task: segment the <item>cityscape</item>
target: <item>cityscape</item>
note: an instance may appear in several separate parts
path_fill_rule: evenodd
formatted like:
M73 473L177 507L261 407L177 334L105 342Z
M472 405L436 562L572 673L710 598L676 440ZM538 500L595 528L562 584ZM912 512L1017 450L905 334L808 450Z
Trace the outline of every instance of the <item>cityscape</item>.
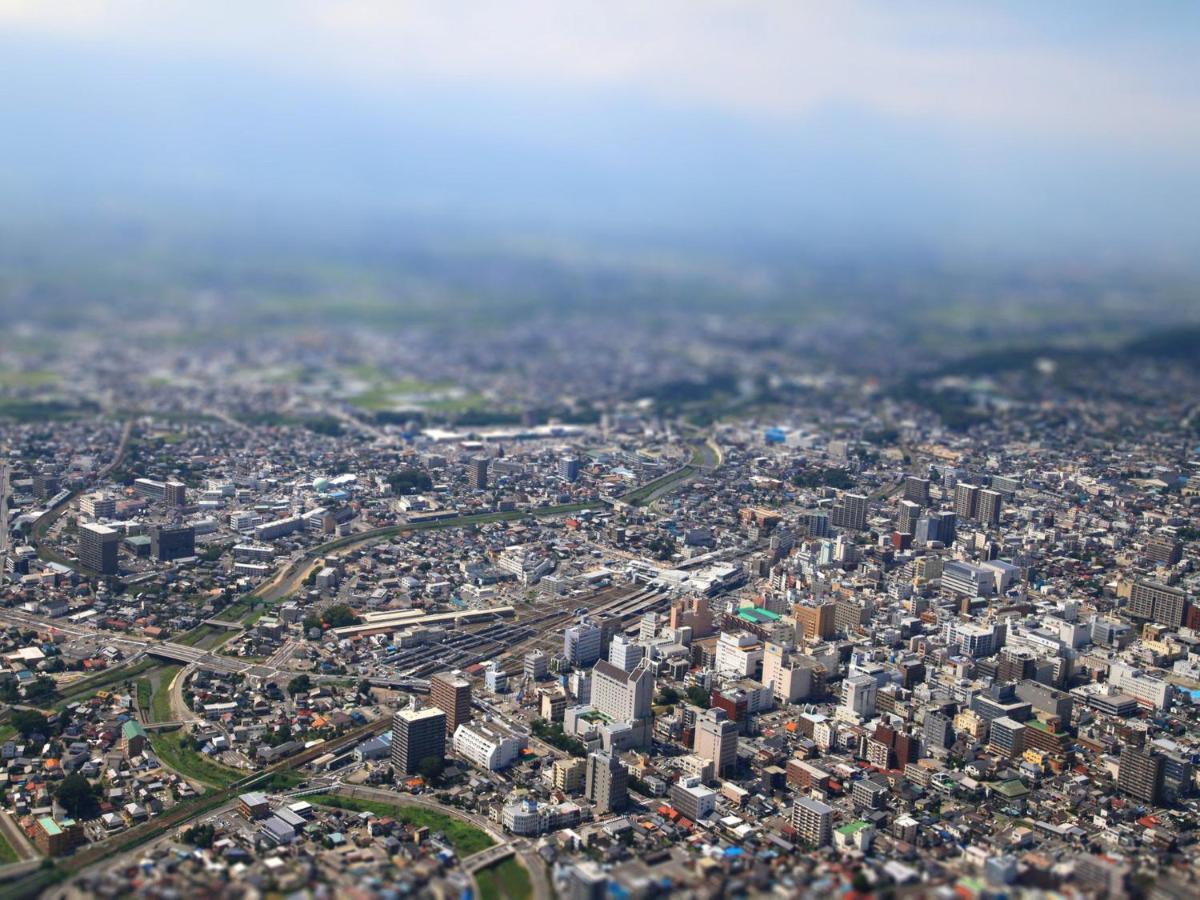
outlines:
M753 70L730 65L718 88L658 42L632 39L667 22L622 4L578 31L543 5L511 14L538 46L508 45L509 15L465 3L464 20L491 40L436 43L446 11L415 3L411 20L370 3L348 17L220 12L260 53L267 33L353 101L303 83L337 141L245 98L297 75L281 62L240 93L224 83L247 46L214 38L205 13L130 11L117 2L96 17L0 9L20 71L36 75L39 42L114 59L87 70L101 116L47 103L95 144L90 163L9 149L14 188L0 226L0 898L555 900L1195 898L1200 895L1200 298L1191 168L1170 202L1118 204L1109 188L1090 184L1080 221L1035 214L1036 168L1012 169L1026 193L1006 199L1003 174L968 197L949 171L928 183L962 220L893 196L895 219L862 193L862 222L753 186L791 146L745 121L763 165L709 133L702 154L681 118L735 96L739 115L781 115ZM769 3L741 15L701 3L669 19L689 60L730 62L718 49L745 39L782 73L801 74L769 32L817 33L849 54L879 28L826 7L811 23ZM932 4L923 52L951 67L950 34L984 72L989 17ZM396 80L453 105L457 90L497 105L472 130L380 93ZM606 124L679 149L681 192L651 147L609 159L590 140ZM383 167L371 122L412 115L411 169ZM533 81L542 119L488 93L515 72ZM866 167L905 156L852 116ZM564 116L557 103L592 104L609 69L617 112ZM560 181L522 180L567 146L579 157ZM529 146L492 160L490 140L516 120ZM910 59L914 91L956 123L939 91ZM1115 38L1095 21L1074 39L1094 58ZM1174 22L1139 26L1175 63ZM1048 89L1014 96L1031 116L1065 98ZM707 208L688 196L729 189L749 205ZM1146 137L1190 153L1190 140L1147 121ZM105 132L163 119L153 142ZM168 81L188 99L173 115L153 98ZM17 99L0 100L31 135L35 121ZM600 173L594 150L628 181L619 191ZM650 100L666 105L649 125L628 110ZM193 58L213 67L198 81L175 67ZM1005 46L1026 24L1018 15L992 38ZM219 148L235 137L249 156L230 162ZM1080 109L1071 140L1097 135ZM985 90L986 109L1012 110Z

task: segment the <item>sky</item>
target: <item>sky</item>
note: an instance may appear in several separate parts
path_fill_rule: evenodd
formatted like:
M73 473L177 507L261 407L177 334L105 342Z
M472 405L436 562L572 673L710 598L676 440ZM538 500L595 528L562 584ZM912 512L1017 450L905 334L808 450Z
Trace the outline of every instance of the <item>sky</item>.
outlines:
M201 201L235 211L295 209L299 220L412 213L524 228L695 233L791 241L799 246L920 247L980 254L1027 253L1171 263L1193 260L1200 244L1194 213L1200 194L1200 7L1190 3L964 3L735 2L731 0L432 2L304 2L0 0L0 122L0 199L17 211L170 208Z

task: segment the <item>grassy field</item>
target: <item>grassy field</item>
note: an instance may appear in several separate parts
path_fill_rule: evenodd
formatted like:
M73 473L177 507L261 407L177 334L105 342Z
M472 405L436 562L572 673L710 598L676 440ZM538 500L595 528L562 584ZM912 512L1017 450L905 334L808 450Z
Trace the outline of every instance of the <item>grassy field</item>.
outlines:
M494 841L486 832L449 814L436 811L424 807L347 797L331 794L318 794L304 798L310 803L335 807L358 812L371 812L381 816L390 816L409 824L428 827L431 831L443 833L460 857L468 856L494 845Z
M216 617L223 621L240 622L247 625L252 624L273 608L270 603L252 595L246 595L221 611Z
M204 650L210 650L220 646L229 640L235 634L232 630L210 625L201 625L176 639L175 642L183 645L196 647Z
M207 756L191 748L189 737L182 732L171 732L154 735L151 739L151 743L157 756L164 765L187 778L218 788L223 788L244 777L245 773L227 767L215 762Z
M20 858L16 851L2 834L0 834L0 864L6 864L18 862Z
M182 666L177 664L166 665L153 673L151 685L152 691L148 707L142 707L149 710L149 722L164 722L171 721L172 717L170 702L170 685L177 673L181 670Z
M515 857L510 857L498 863L481 870L476 874L476 882L478 886L480 900L525 900L533 895L530 874Z
M78 702L94 696L97 692L134 679L157 667L157 662L149 658L145 658L132 665L110 668L97 675L77 680L59 688L60 701L58 705L63 706L71 702Z

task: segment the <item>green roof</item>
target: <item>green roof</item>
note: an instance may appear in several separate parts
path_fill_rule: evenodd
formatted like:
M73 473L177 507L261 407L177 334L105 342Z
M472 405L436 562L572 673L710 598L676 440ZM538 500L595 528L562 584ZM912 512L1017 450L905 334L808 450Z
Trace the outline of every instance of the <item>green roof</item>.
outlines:
M1026 795L1031 792L1020 780L1011 780L1009 781L997 784L994 788L997 792L1007 797L1017 797Z
M738 617L746 621L758 624L765 622L775 622L781 619L781 615L756 607L743 607L738 612Z
M125 720L122 726L122 736L127 740L138 736L145 737L146 733L142 725L133 719Z
M838 833L845 835L852 835L870 826L866 821L858 820L841 826L836 829Z

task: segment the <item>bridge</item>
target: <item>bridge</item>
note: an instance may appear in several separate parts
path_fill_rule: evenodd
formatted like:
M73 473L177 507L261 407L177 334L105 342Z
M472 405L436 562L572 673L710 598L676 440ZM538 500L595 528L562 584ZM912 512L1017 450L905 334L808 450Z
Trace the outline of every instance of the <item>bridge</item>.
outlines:
M218 672L243 673L255 668L263 668L257 664L248 662L232 657L221 656L199 648L170 642L146 644L145 649L146 654L187 664L192 664Z
M515 855L515 849L511 843L502 843L487 848L461 860L461 864L466 871L472 875L481 870Z

